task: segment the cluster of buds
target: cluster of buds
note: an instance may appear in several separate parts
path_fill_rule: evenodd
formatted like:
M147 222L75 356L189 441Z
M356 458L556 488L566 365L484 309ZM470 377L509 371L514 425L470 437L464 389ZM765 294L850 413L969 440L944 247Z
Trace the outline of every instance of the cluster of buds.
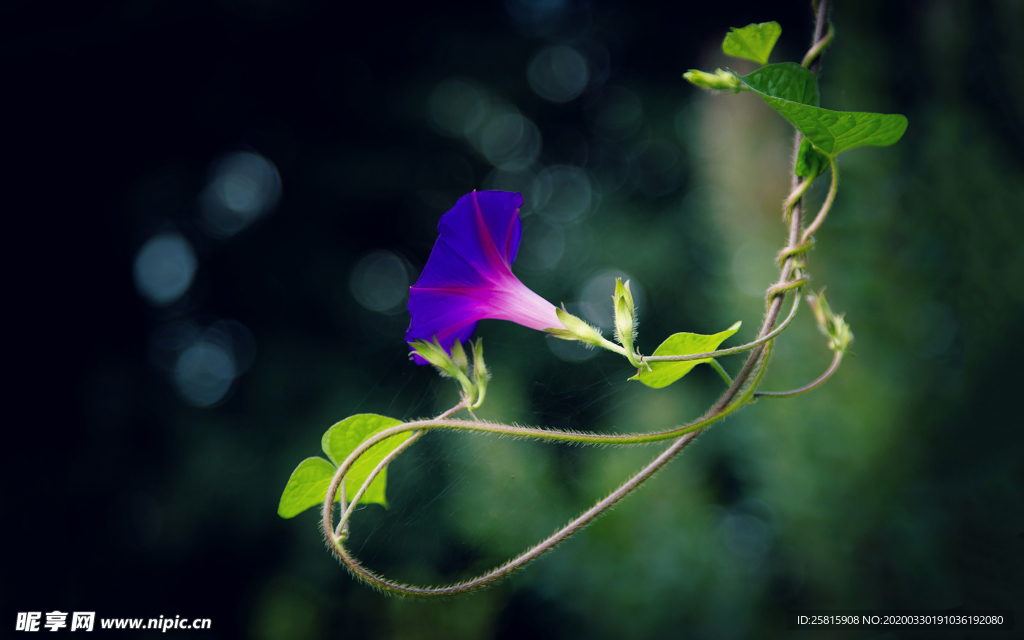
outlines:
M829 346L833 351L845 352L854 338L852 331L844 319L844 314L835 314L828 305L823 292L809 295L806 298L812 309L820 329L828 339Z
M642 358L633 348L637 333L637 323L634 303L628 280L624 283L617 277L613 301L615 316L615 336L620 345L617 345L604 338L600 330L590 325L581 319L567 312L564 308L556 309L556 313L564 328L550 328L545 330L551 335L561 339L581 342L590 347L601 347L625 356L633 366L639 369L644 366Z
M485 363L483 354L482 339L469 343L473 354L472 368L461 341L457 340L452 344L450 356L435 337L432 343L420 339L409 343L414 352L436 368L443 377L453 378L460 383L463 398L469 408L475 409L481 406L485 398L486 388L490 375Z

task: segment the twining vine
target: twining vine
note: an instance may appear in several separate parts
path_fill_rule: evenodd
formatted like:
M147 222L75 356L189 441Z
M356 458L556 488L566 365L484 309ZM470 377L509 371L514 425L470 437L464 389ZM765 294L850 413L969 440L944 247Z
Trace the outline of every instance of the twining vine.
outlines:
M796 128L791 194L783 202L783 216L788 225L788 241L779 254L779 279L766 290L766 314L756 340L742 346L717 349L739 329L739 323L713 336L677 332L646 357L633 348L638 326L629 282L617 281L612 298L615 315L615 343L602 336L600 331L528 290L511 272L521 235L518 211L522 203L520 194L489 191L468 193L440 220L440 236L418 281L410 290L411 323L406 338L416 364L429 364L459 384L461 402L432 419L405 422L373 414L354 415L329 428L320 443L328 458L309 458L300 463L288 481L279 506L279 514L286 519L321 504L323 533L330 550L355 577L389 594L424 598L450 596L482 588L531 562L597 518L658 471L708 427L760 397L785 399L816 389L837 371L854 336L842 315L833 312L822 294L806 296L834 357L822 376L798 389L783 392L759 391L776 340L798 313L801 288L807 283L808 253L835 200L839 184L838 153L859 146L888 146L899 140L908 125L904 116L859 112L841 112L821 109L817 77L821 56L833 39L828 0L814 3L816 20L812 44L801 63L766 64L782 29L775 21L732 29L723 42L723 52L764 65L745 77L721 68L712 73L692 69L683 76L693 84L718 92L752 91ZM385 502L387 465L428 431L450 429L569 443L623 445L669 441L668 447L618 488L543 541L491 571L461 583L434 588L405 585L379 576L362 566L345 545L356 505ZM710 364L729 387L701 418L668 430L634 434L595 434L501 424L476 420L473 410L483 404L490 372L484 360L482 340L469 341L478 320L488 318L509 320L559 338L609 350L623 356L638 370L633 379L655 389L669 386L699 364ZM801 197L824 171L830 172L830 188L821 208L805 226ZM734 379L717 362L718 357L750 352ZM793 298L790 312L776 328L787 295ZM335 503L339 505L340 519L334 524ZM472 420L453 417L465 410Z

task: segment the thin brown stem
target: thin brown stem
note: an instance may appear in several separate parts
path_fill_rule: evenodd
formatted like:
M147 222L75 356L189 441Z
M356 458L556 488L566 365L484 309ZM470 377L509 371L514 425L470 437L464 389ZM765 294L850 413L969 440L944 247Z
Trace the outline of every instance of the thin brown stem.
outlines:
M399 445L380 461L367 477L356 493L352 498L351 503L347 509L343 509L336 531L339 535L341 531L347 530L347 525L352 513L362 497L366 492L371 484L376 478L387 466L391 462L400 454L419 439L426 431L416 431L404 442Z
M832 376L839 367L843 357L843 351L836 351L833 359L830 365L822 375L812 382L802 387L793 390L781 392L764 392L758 391L753 394L755 398L763 397L786 398L797 396L808 392L820 386Z
M333 513L333 502L343 481L348 469L351 465L342 465L343 469L341 468L336 472L329 487L322 509L324 530L325 535L331 538L331 517ZM439 415L438 420L447 418L468 406L470 401L464 396L459 403ZM343 539L347 537L347 526L348 518L343 515L336 530L334 530L334 537ZM339 508L341 514L347 514L351 512L351 508L347 505L346 496L346 491L342 488L340 498ZM354 498L352 507L353 508L370 482L366 482ZM414 441L418 436L409 439ZM375 468L373 476L378 472ZM400 447L401 451L406 447ZM367 446L360 454L368 448Z
M437 588L425 588L401 584L376 575L361 565L344 546L342 538L338 537L329 540L333 552L356 577L387 593L411 597L430 598L452 596L480 589L508 575L549 551L595 519L620 500L637 488L692 442L699 432L692 432L677 439L651 462L610 494L565 526L518 557L485 574L458 584ZM737 401L733 407L715 417L713 421L717 421L748 402L752 393L749 389ZM756 375L758 379L763 375L767 364L767 359ZM325 526L329 531L330 522L326 520ZM765 353L770 352L770 344Z

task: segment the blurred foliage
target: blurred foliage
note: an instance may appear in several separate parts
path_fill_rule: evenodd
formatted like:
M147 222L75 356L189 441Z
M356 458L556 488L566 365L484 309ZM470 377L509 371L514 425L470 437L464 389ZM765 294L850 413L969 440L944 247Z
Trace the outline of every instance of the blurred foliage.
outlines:
M117 3L55 16L27 3L12 3L0 36L22 124L13 145L26 177L15 185L18 234L46 244L13 269L19 312L34 317L22 378L25 405L38 407L5 453L0 511L18 557L0 579L4 610L96 610L99 616L181 615L213 618L213 638L781 637L784 611L795 608L1007 608L1023 603L1024 468L1017 392L1024 312L1024 88L1011 79L1024 62L1019 2L835 2L836 40L823 58L822 105L828 109L904 113L911 126L896 147L846 152L839 197L809 256L809 271L858 335L842 368L822 389L792 400L762 400L716 427L611 513L515 577L472 596L432 603L385 598L347 576L324 548L313 511L286 522L275 515L280 491L297 461L316 453L322 432L343 417L365 411L403 419L439 412L457 400L451 385L407 361L406 314L353 279L363 258L385 250L410 283L430 253L438 217L471 188L524 188L529 201L554 184L545 205L525 210L523 252L515 269L529 287L610 330L613 279L629 276L640 316L639 350L647 353L674 331L711 333L740 319L744 325L731 344L754 337L785 231L779 217L791 170L791 130L754 95L708 96L679 78L688 67L754 69L717 48L728 27L775 19L784 27L772 60L800 60L809 38L812 14L806 5L542 2L424 6L404 14L383 6L352 10L317 2ZM658 448L582 448L432 432L390 465L387 509L371 504L354 514L351 548L372 569L421 585L449 582L502 562L563 524L653 457ZM663 391L624 381L632 372L618 356L574 351L514 324L482 322L492 380L480 418L605 432L661 429L699 415L722 387L708 366ZM212 407L190 407L152 345L162 327L188 321L201 329L224 317L240 322L252 334L256 358ZM228 238L202 226L202 199L219 157L241 150L258 153L279 171L282 194L277 208ZM170 230L189 240L199 265L187 294L169 307L152 306L132 285L133 260L149 237ZM831 357L806 308L777 345L765 389L792 389L818 376ZM505 123L490 134L448 131L429 105L441 85ZM573 99L573 78L552 86L535 59L578 64L564 44L587 63L587 83ZM497 145L512 125L525 136L518 152ZM511 157L531 160L512 172L494 169ZM827 178L811 187L810 206L823 199Z

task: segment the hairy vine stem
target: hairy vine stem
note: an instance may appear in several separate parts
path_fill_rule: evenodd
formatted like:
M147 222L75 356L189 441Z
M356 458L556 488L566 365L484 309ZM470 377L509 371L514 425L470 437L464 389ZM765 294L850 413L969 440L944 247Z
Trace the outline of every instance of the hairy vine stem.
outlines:
M351 503L347 508L343 502L339 508L343 514L335 531L335 536L340 536L347 531L347 524L354 509L373 481L386 467L392 461L401 453L421 437L426 431L420 430L413 433L408 439L393 450L377 464L352 498ZM465 408L473 415L469 398L464 397L456 406L444 412L438 416L437 420L442 420Z
M691 442L699 432L693 431L677 439L651 462L601 501L556 532L518 557L487 573L459 584L436 588L427 588L405 585L381 577L368 570L349 554L340 537L335 537L329 540L334 553L354 575L384 592L410 597L430 598L452 596L482 588L506 576L547 552L588 524L638 487L661 468ZM768 367L761 366L754 382L728 411L714 418L712 422L721 418L750 401L753 390ZM330 531L330 508L325 506L324 530ZM769 344L765 352L766 362L771 349ZM329 490L328 499L332 498Z
M830 162L831 180L829 192L819 212L811 224L804 230L800 240L801 245L807 244L815 231L820 227L831 208L838 190L839 180L839 176L837 162L835 156L830 156Z
M767 311L756 341L741 347L688 356L647 357L646 361L673 361L705 359L750 350L750 355L723 395L702 417L689 424L665 431L643 434L587 434L449 419L453 414L467 407L466 399L434 419L411 422L381 431L361 443L337 469L329 487L322 510L322 526L330 549L355 577L387 593L424 598L452 596L482 588L506 576L537 558L585 526L638 487L683 450L703 430L759 396L794 395L808 391L824 382L838 366L842 354L837 355L827 373L806 387L783 393L756 392L769 363L774 338L791 320L797 309L799 294L789 316L780 328L775 327L785 296L806 282L800 271L806 264L801 255L811 248L810 237L823 221L834 199L839 181L835 159L830 159L832 184L826 203L806 231L801 229L801 198L811 180L802 181L794 175L791 194L783 206L789 222L788 242L780 255L781 264L779 281L767 290ZM613 492L559 530L521 555L485 574L454 585L432 588L404 585L379 576L365 568L345 549L346 525L359 499L371 482L397 454L428 430L442 428L494 433L508 436L590 444L640 444L675 438L670 446ZM334 499L348 472L359 457L377 443L391 436L410 431L414 432L410 438L377 465L348 506L342 501L342 515L336 531L332 523ZM831 29L826 33L830 0L821 0L815 4L816 19L813 43L802 63L816 74L820 55L831 39ZM794 163L799 150L802 135L798 132L795 139Z
M830 365L821 376L812 382L802 387L793 390L782 392L765 392L757 391L753 394L755 398L764 397L785 398L792 397L806 393L818 387L830 378L838 368L843 358L844 354L843 350L837 350Z

